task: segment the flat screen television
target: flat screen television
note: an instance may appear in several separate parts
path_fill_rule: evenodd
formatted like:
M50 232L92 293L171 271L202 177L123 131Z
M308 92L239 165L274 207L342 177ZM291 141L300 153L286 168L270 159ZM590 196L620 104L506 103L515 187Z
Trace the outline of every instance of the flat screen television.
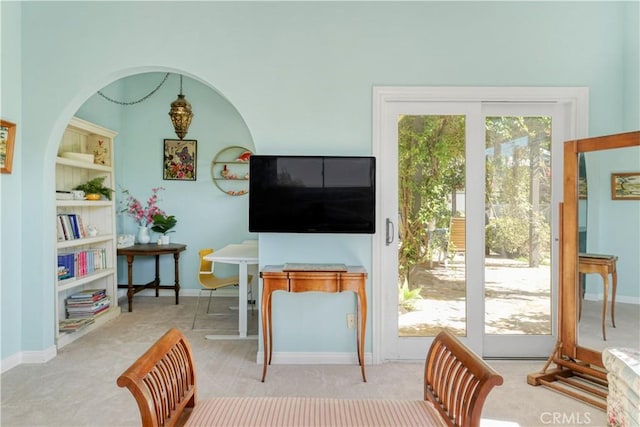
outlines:
M334 156L252 155L250 159L249 198L249 231L255 232L306 233L341 233L370 234L375 233L375 157Z

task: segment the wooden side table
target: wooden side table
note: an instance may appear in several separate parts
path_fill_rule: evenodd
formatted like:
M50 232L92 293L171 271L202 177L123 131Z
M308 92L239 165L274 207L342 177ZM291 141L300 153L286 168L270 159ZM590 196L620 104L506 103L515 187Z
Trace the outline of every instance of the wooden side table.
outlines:
M297 292L315 291L336 293L350 290L356 294L357 302L357 340L356 344L358 361L361 368L361 373L364 383L366 380L364 362L364 347L367 311L366 288L367 271L361 266L348 266L346 271L284 271L282 266L266 266L259 275L263 280L262 309L262 327L264 360L262 382L266 379L267 365L271 363L273 343L272 328L272 295L274 291Z
M584 295L584 291L583 274L595 273L600 274L603 280L603 288L602 325L602 330L603 340L606 340L605 320L606 316L609 284L608 283L608 275L611 274L612 278L611 318L613 327L615 327L615 302L617 286L617 278L616 265L618 257L614 255L610 255L583 253L579 253L578 274L579 272L579 289L581 293L579 300L579 320L581 316L582 306L582 302Z
M153 244L137 244L129 247L117 249L117 255L126 256L128 267L128 280L127 284L118 284L118 288L127 288L128 311L132 312L133 295L147 288L154 288L157 298L159 295L159 289L175 289L176 306L179 302L179 260L180 252L186 250L186 245L177 243L163 245ZM136 256L155 256L155 278L151 281L145 284L133 284L133 263ZM160 285L159 264L159 257L162 255L170 255L171 253L174 258L174 263L175 281L173 285Z

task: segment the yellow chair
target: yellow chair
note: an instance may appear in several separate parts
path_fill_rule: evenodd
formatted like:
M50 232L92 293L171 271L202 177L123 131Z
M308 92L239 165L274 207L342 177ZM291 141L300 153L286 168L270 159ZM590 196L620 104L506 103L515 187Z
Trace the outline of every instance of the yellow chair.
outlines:
M207 314L210 314L210 308L212 295L213 291L226 286L239 286L239 278L237 275L223 278L218 277L214 274L213 267L213 262L204 259L205 256L214 252L213 248L207 248L199 251L200 268L199 269L198 278L199 282L202 287L199 291L197 303L192 326L194 330L198 311L200 299L202 291L210 291ZM251 283L252 279L252 275L248 275L248 282ZM251 286L249 286L248 295L252 295Z
M453 259L456 254L465 254L466 250L466 217L451 217L450 223L448 244L445 259L446 264L449 258Z

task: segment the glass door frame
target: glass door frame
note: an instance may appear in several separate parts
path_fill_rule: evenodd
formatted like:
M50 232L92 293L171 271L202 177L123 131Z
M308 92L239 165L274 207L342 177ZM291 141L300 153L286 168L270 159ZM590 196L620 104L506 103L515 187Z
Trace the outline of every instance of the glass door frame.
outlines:
M586 134L588 114L588 89L583 87L567 88L518 87L373 87L373 145L372 150L375 157L385 158L385 144L389 144L389 136L393 134L388 116L401 111L405 114L410 104L418 102L432 103L439 102L443 107L450 103L514 102L529 103L541 102L562 104L566 111L566 120L563 125L566 130L565 139L573 139ZM373 363L381 363L386 360L413 359L418 357L389 356L398 342L389 338L390 323L394 317L397 326L397 308L392 314L384 301L393 298L397 301L397 294L391 295L389 288L382 285L385 259L389 255L385 252L388 226L385 219L392 217L393 222L397 222L389 213L389 205L393 208L394 202L390 200L389 194L397 194L397 182L382 182L384 162L380 161L377 176L378 201L377 206L378 230L372 242L373 260L371 304L372 308L372 335ZM482 331L478 335L473 324L468 324L467 334L471 340L468 344L480 354L484 353L482 341L484 322L476 322ZM483 144L467 145L467 156L478 156L478 149L484 159L484 133L479 139ZM468 224L467 230L477 227L484 228L484 224L474 224L475 220L481 222L485 216L469 211L468 217L472 222ZM467 272L470 265L480 264L473 257L479 257L484 264L483 251L476 248L475 254L467 258ZM467 170L467 186L469 183L469 177L479 173L484 177L484 162L478 162L480 171ZM467 232L468 245L481 245L484 237L478 242ZM467 307L468 318L478 318ZM479 318L484 319L484 304L477 309L482 311ZM474 203L468 199L467 208L473 209ZM446 109L436 114L449 114ZM552 335L557 335L555 322ZM483 192L476 197L485 197ZM556 173L562 173L561 167ZM557 276L551 279L557 282ZM468 287L468 291L473 291L472 287ZM398 233L395 228L391 233ZM479 291L483 293L483 285ZM552 238L557 239L557 233ZM470 192L468 187L467 198Z

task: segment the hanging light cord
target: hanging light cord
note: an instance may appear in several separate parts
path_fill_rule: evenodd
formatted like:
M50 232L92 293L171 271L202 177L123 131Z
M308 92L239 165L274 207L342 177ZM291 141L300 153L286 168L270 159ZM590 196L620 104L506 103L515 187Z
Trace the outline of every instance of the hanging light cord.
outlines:
M100 96L109 101L121 105L126 105L124 106L133 105L144 101L147 99L159 90L161 86L165 83L170 73L166 73L165 77L163 79L156 88L149 93L143 97L135 101L126 102L115 100L107 96L101 91L96 91Z

